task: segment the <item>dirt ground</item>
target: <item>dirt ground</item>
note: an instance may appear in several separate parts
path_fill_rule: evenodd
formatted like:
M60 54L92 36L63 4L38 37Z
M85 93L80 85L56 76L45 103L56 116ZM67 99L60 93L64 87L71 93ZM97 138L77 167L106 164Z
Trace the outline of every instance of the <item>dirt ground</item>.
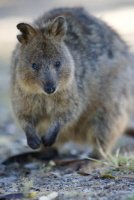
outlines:
M76 0L72 1L68 0L55 0L51 1L47 0L28 0L14 0L10 1L6 0L0 0L0 7L0 67L1 71L0 76L0 200L5 199L32 199L49 200L53 199L66 200L134 200L134 138L125 136L120 139L115 149L115 155L104 162L91 162L90 160L87 166L87 159L86 162L85 168L81 168L83 161L80 159L86 158L91 149L80 146L76 146L70 143L63 146L60 150L60 155L53 149L47 149L45 154L32 153L30 148L27 148L25 136L15 122L11 111L9 91L10 61L11 53L15 45L17 32L16 28L16 24L23 21L29 22L51 8L62 6L83 6L90 12L106 21L119 32L129 45L132 51L134 50L134 0L98 0L91 1L87 0L80 1ZM121 157L117 154L119 148L123 157ZM28 155L24 153L28 151Z

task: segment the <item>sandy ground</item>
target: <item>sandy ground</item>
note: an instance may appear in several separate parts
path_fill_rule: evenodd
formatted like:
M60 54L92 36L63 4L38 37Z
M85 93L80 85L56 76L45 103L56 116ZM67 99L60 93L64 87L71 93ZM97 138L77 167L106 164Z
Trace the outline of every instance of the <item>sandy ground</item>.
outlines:
M0 7L0 67L1 71L0 76L0 162L12 155L31 150L27 147L25 138L22 134L21 130L17 128L13 120L10 106L9 89L10 63L11 53L17 41L15 36L18 32L15 25L20 22L30 22L45 11L49 10L51 8L62 6L84 6L86 10L101 18L105 21L121 34L121 35L129 45L133 52L134 49L134 0L96 0L92 1L86 0L81 1L79 0L50 0L52 1L44 0L37 0L39 1L31 0L28 1L24 0L0 0ZM134 188L134 179L130 178L120 178L121 174L115 170L114 174L114 178L103 178L100 174L99 169L91 171L93 172L87 176L82 176L73 169L69 167L62 168L57 166L53 168L53 167L47 166L46 162L42 161L32 160L31 162L20 164L13 164L5 166L0 165L0 194L19 192L23 190L26 187L30 190L33 190L37 192L38 196L49 193L53 191L57 191L59 195L58 199L61 200L83 199L87 200L94 199L104 199L112 200L129 199L133 200ZM134 139L127 139L127 145L133 147L134 147ZM134 171L126 172L133 177ZM27 186L28 183L31 186ZM50 170L47 169L50 167Z

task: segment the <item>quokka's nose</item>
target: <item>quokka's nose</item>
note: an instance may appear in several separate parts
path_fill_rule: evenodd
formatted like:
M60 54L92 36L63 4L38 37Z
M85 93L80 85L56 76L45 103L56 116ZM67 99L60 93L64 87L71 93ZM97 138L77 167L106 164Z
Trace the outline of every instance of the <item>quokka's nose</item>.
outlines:
M50 83L46 84L44 87L44 91L49 94L51 94L55 92L56 88L56 86L54 84Z

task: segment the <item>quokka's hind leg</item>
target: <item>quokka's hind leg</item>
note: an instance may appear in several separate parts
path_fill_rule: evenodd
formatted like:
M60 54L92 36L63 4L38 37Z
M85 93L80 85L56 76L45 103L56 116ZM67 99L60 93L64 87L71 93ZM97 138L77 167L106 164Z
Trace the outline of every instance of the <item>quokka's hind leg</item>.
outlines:
M111 153L113 147L118 139L125 130L127 126L128 122L128 115L125 109L123 108L118 109L114 107L115 108L111 109L102 108L98 110L95 116L91 121L90 124L90 128L87 136L89 141L92 145L93 147L93 151L91 155L89 155L93 158L99 159L103 158L109 154L110 153Z

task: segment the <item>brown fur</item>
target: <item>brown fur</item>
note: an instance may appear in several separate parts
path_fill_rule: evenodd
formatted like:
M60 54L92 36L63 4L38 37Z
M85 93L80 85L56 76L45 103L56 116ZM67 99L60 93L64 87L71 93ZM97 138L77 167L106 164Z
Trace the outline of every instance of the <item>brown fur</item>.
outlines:
M20 43L17 46L13 54L12 63L12 75L11 79L12 103L15 114L22 128L26 133L28 144L34 149L39 148L41 143L41 138L45 146L54 144L56 139L56 144L69 140L71 140L89 143L93 145L93 155L99 157L100 155L99 148L101 147L105 153L110 152L117 139L127 128L131 114L131 110L133 103L133 73L132 58L126 45L119 35L102 21L88 14L82 8L64 8L50 11L40 18L32 25L22 23L16 26L21 31L21 35L17 36ZM32 69L33 66L38 69Z

